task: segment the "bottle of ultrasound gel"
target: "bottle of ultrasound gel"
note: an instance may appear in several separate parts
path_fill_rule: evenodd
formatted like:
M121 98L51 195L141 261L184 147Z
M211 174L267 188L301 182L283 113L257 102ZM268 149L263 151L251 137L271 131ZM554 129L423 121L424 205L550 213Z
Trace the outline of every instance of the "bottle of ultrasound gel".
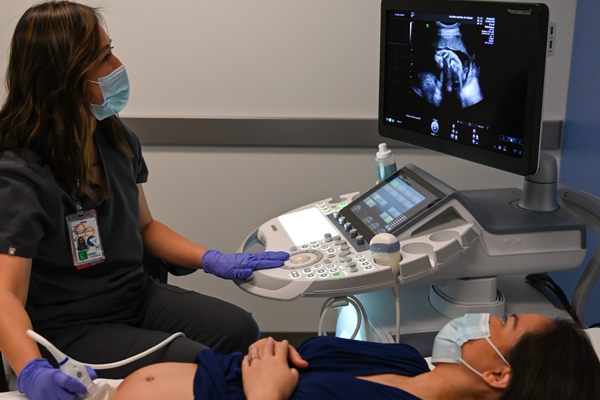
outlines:
M380 143L379 146L379 150L376 154L376 162L379 182L381 182L391 175L397 171L397 168L394 155L388 148L386 143Z

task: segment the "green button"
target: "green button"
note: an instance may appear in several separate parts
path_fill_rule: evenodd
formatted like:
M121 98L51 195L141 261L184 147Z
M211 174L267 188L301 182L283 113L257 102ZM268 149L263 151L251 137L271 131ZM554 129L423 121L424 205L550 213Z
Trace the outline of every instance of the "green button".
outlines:
M342 208L340 207L344 207L349 203L341 202L343 203L340 203L339 202L338 207Z
M342 275L340 272L336 272L338 273L332 274L332 277L336 277L336 278Z

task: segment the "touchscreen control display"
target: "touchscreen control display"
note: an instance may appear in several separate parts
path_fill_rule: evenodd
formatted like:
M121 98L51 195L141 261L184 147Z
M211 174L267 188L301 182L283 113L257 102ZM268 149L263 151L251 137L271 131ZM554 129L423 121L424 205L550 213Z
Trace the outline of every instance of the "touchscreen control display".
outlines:
M349 222L369 241L378 233L395 233L409 221L417 216L446 195L410 171L402 169L348 205L342 212Z

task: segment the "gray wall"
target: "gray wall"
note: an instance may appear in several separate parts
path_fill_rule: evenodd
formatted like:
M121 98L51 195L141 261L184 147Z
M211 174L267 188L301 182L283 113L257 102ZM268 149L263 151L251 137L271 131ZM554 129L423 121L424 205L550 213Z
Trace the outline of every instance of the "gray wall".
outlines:
M115 52L127 66L132 86L131 100L122 117L258 118L376 118L377 108L379 29L379 2L362 0L308 0L283 2L279 0L231 1L104 0L85 3L103 6ZM235 251L246 235L263 222L295 207L343 193L365 190L375 183L374 149L340 149L216 147L145 147L145 157L150 169L150 181L144 186L153 216L198 244L228 252ZM264 331L316 331L321 300L306 299L285 303L260 299L243 293L233 284L200 272L171 282L240 304L253 313ZM401 165L412 162L458 189L521 186L521 177L419 149L396 149L397 163ZM558 25L556 55L548 59L544 113L544 120L564 120L576 1L552 0L547 2L551 10L551 20ZM34 1L0 0L0 71L5 70L8 44L17 18Z

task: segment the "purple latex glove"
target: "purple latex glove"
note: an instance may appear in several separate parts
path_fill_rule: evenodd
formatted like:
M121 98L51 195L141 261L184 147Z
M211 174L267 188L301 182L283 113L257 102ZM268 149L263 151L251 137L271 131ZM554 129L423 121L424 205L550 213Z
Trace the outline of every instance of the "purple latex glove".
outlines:
M31 359L25 366L17 378L17 384L18 390L32 400L77 400L77 394L84 394L88 391L85 386L74 378L63 373L59 369L55 368L44 358ZM96 379L98 374L90 367L85 366L92 379Z
M289 253L280 251L276 252L246 253L223 254L217 250L207 250L202 257L202 262L204 271L225 279L246 279L250 277L255 269L263 269L283 266L283 261L289 259Z

